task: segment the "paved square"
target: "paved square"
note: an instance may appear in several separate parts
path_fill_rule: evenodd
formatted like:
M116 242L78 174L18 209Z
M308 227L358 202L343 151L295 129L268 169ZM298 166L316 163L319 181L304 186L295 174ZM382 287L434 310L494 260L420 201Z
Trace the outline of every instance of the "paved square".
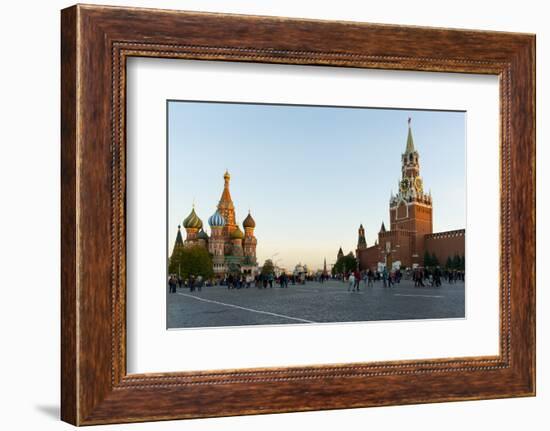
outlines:
M254 287L229 290L224 286L203 287L201 291L190 292L187 288L178 288L176 293L167 293L167 328L217 327L230 326L295 324L389 320L465 318L465 290L463 282L448 284L444 282L440 288L433 287L415 288L412 281L404 280L390 288L384 288L381 281L375 282L373 287L367 287L361 282L360 292L349 292L347 283L331 280L325 283L309 282L304 285L290 285L285 289L274 286L266 289Z

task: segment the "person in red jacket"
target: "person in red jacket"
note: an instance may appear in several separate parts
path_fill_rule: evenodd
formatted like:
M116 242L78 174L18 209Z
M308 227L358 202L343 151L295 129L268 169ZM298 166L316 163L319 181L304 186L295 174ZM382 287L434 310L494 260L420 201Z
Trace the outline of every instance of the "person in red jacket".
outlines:
M359 271L359 270L355 269L354 274L355 280L353 289L355 292L355 290L359 291L360 283L361 279L361 275Z

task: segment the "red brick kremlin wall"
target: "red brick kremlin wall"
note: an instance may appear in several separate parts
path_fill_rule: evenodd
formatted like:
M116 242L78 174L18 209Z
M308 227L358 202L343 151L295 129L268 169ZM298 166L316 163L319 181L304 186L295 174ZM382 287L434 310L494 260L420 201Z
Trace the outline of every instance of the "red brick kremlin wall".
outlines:
M359 262L359 267L361 270L368 269L376 270L378 262L383 261L384 259L381 249L378 245L374 245L365 249L357 250L356 255Z
M359 261L360 270L369 269L376 270L378 262L384 262L386 241L392 242L392 255L391 259L394 261L400 260L403 266L408 267L412 267L413 263L423 264L424 250L415 260L411 255L414 238L413 233L405 231L394 231L379 234L379 238L380 244L363 249L356 250L356 254ZM442 266L444 266L448 257L454 257L455 253L462 257L465 255L465 229L428 234L423 237L424 249L431 254L434 253Z
M424 247L430 254L434 253L439 261L440 265L444 266L448 257L454 257L455 253L462 257L465 255L465 229L461 229L459 230L455 230L430 234L425 236L424 243Z

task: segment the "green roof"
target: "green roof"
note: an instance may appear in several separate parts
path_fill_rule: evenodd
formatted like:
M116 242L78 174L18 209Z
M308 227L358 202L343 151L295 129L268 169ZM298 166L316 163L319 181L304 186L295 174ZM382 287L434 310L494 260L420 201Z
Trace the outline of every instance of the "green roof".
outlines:
M407 139L406 152L407 154L410 153L414 152L415 150L412 134L411 127L410 128L410 123L409 121L408 135Z

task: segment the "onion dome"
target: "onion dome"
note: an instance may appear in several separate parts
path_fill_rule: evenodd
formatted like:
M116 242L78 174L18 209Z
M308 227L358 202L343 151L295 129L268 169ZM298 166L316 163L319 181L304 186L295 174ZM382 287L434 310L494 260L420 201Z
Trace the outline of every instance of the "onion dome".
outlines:
M244 238L244 234L243 233L238 226L237 226L235 230L231 233L231 239L242 239Z
M183 224L184 228L190 228L201 229L203 225L202 221L197 215L195 212L194 208L193 208L190 214L184 219Z
M220 214L218 210L213 214L213 215L209 217L208 222L211 227L222 227L225 225L225 221L224 217Z
M244 220L243 223L243 227L246 228L255 228L256 224L249 211L248 215L247 216Z
M206 232L201 228L197 236L198 239L208 240L209 238Z

